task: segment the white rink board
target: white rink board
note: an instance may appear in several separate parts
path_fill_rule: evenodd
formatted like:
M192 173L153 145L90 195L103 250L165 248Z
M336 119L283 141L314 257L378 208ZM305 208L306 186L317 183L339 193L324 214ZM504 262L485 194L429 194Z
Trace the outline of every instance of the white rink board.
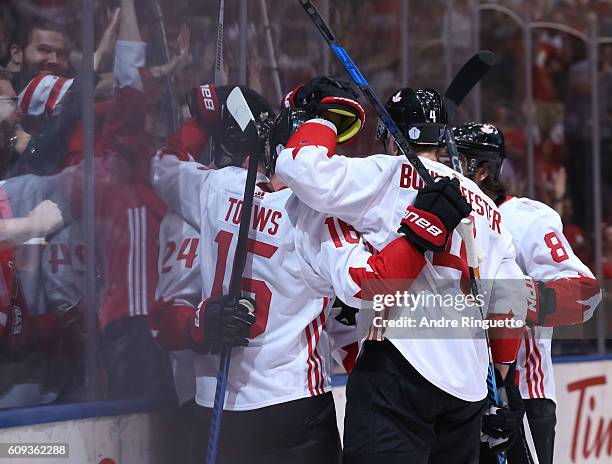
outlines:
M555 464L612 464L612 360L587 362L555 364L555 374L557 386L557 416L555 458ZM339 427L342 436L345 401L345 386L333 388Z
M0 443L22 442L37 443L69 442L69 459L40 458L36 459L23 458L0 459L1 464L24 464L28 463L55 464L162 464L162 454L158 448L161 441L158 437L161 426L157 414L134 414L128 415L57 422L30 426L0 429Z
M123 464L162 464L162 458L160 434L164 433L158 414L139 413L127 415L75 420L19 427L0 429L0 443L21 442L36 442L41 443L70 442L70 459L1 459L2 464L23 464L27 462L43 462L51 464ZM555 464L612 464L612 361L585 362L555 364L558 397ZM343 427L344 407L346 402L344 385L333 389L339 428L342 435Z

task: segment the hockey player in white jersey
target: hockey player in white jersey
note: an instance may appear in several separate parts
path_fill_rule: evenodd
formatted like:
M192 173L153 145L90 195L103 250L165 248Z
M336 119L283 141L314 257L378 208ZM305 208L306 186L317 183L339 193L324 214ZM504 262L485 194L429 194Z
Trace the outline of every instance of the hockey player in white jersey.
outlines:
M178 215L170 212L165 216L160 225L159 242L158 279L154 307L150 314L150 327L160 327L164 322L154 319L165 313L175 310L180 312L185 310L194 312L202 297L202 287L200 273L200 233ZM189 349L180 349L168 352L179 409L180 424L176 427L176 452L180 454L186 463L194 460L192 456L193 443L200 438L193 426L193 417L195 410L195 375L193 361L193 351ZM162 347L165 343L158 338L164 336L166 332L154 330L152 334Z
M184 307L194 312L202 297L202 285L200 273L200 233L175 213L168 213L161 223L160 234L159 278L156 294L156 308L152 312L152 319L172 310L182 311ZM196 391L193 358L194 353L190 348L169 352L176 393L180 408L181 418L185 427L181 429L179 440L184 444L201 438L194 433L192 420L194 412ZM357 343L363 336L354 317L342 317L351 311L333 307L325 326L331 344L330 351L336 361L349 372L355 362L357 351ZM166 331L154 331L153 335L163 347L168 341L159 339L166 335ZM153 320L150 325L157 327L161 326L161 321ZM326 365L331 367L331 360L325 360ZM191 447L182 452L191 453Z
M238 346L232 353L219 453L220 462L304 462L338 463L340 458L340 446L330 385L331 372L329 335L326 329L332 299L335 294L355 306L360 288L349 275L350 265L376 273L377 263L385 262L385 250L373 258L361 242L352 239L340 247L324 228L326 247L321 253L321 242L316 243L317 261L305 261L313 252L302 251L305 243L297 240L295 226L305 207L275 176L258 175L250 232L247 264L242 283L243 294L253 296L256 305L254 322L247 317L248 301L231 308L223 296L227 293L240 218L246 171L243 166L252 150L264 150L264 139L246 140L223 105L230 88L205 85L197 90L191 110L196 119L186 122L152 161L154 185L171 210L200 231L202 294L206 299L197 310L174 308L154 316L159 321L157 338L169 349L193 348L197 398L201 452L205 449L218 365L216 350L221 345ZM364 117L357 102L346 112L341 99L352 99L352 94L341 86L336 86L325 103L341 110L340 120L347 121L345 136L349 138L357 133ZM391 250L392 262L380 266L386 277L406 278L404 261L415 251L401 238ZM242 89L261 129L272 115L272 110L259 95L247 88ZM212 170L194 161L206 143L206 131L213 133L215 163L222 169ZM321 226L325 226L324 219L318 214ZM268 156L266 165L271 168Z
M193 312L201 300L202 288L200 273L200 243L199 232L175 213L168 213L161 222L159 239L160 243L160 251L158 268L159 278L156 293L156 306L179 310L184 307ZM195 399L195 375L193 369L193 352L189 349L171 351L170 356L175 388L180 407ZM152 317L162 314L165 310L158 308L152 311ZM161 326L161 321L151 321L151 327ZM160 332L153 331L154 338L159 338Z
M432 206L438 200L460 197L459 187L471 204L477 244L486 257L480 265L485 303L489 319L501 321L514 337L492 339L493 356L500 369L515 360L521 323L526 311L527 296L522 274L515 262L514 250L497 207L473 182L440 163L421 158L426 167L439 181L426 188L410 164L403 158L384 155L354 158L335 155L337 128L326 119L311 119L302 125L289 139L277 160L276 173L301 200L313 209L333 215L355 227L369 244L379 250L402 234L418 243L423 254L404 264L413 268L414 278L426 283L424 294L435 294L450 283L458 296L458 283L467 271L460 235L443 221L462 216L456 199L438 211L438 219L422 210L423 205ZM388 311L386 320L399 323L374 326L348 382L344 440L344 463L406 462L423 463L477 463L481 418L487 395L486 381L488 361L487 346L481 329L467 334L460 329L455 332L442 332L434 328L400 328L406 311ZM436 155L441 150L445 123L439 94L428 91L421 100L412 92L412 104L403 111L403 131L419 153ZM299 115L321 103L314 79L286 99L286 111ZM438 307L419 308L426 316L430 310L442 320L457 317L458 310ZM422 226L434 223L447 234L434 233ZM352 277L367 275L367 271L355 269ZM394 143L386 136L386 149L391 152ZM402 222L399 234L395 225Z
M582 323L590 318L601 299L600 286L590 270L574 253L563 233L563 225L557 212L543 203L527 198L519 198L508 195L507 188L499 178L505 154L503 133L496 127L489 124L470 123L453 129L458 148L465 162L465 171L499 207L516 249L518 264L526 275L532 278L533 291L537 297L534 305L530 306L527 318L529 326L523 337L517 362L518 383L540 463L549 464L553 463L553 454L556 418L556 404L554 375L551 357L551 341L554 327ZM512 464L527 463L522 444L517 442L507 455Z

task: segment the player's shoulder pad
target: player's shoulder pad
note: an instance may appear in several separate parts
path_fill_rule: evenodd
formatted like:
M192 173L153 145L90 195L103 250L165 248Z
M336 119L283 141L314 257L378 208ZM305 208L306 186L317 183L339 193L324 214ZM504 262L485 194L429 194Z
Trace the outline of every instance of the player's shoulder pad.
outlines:
M526 229L535 223L546 224L552 228L562 230L562 223L561 218L557 212L549 206L541 202L528 198L523 197L521 198L513 197L505 202L500 206L500 210L503 216L512 216L512 222L516 224L521 224L521 228Z
M522 214L526 217L530 217L534 219L543 218L547 218L560 221L560 216L554 209L542 202L524 197L519 198L517 197L512 197L500 206L500 210L513 210L518 214Z
M387 154L374 154L363 157L351 156L354 161L363 160L376 165L382 170L392 169L392 170L397 168L403 164L409 163L405 157L401 156L394 156ZM341 154L336 156L342 156Z
M232 166L228 166L212 171L209 182L215 183L232 190L235 189L244 190L244 183L246 182L247 170L241 167Z

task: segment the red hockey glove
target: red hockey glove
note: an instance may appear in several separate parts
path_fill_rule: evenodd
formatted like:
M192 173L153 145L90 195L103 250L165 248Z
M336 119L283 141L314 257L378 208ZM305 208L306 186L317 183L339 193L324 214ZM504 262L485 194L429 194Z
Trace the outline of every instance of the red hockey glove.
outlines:
M445 248L449 236L463 218L467 217L473 209L461 195L457 178L441 177L432 185L426 186L418 192L414 204L409 206L398 230L408 240L423 252L429 250L436 252L442 252Z
M221 106L219 102L214 84L204 84L186 93L187 101L191 115L202 127L209 130L217 128L221 123Z
M581 324L590 318L598 302L597 297L601 291L598 280L587 277L561 278L545 282L532 280L529 276L525 281L530 291L529 304L526 320L527 324L531 326L557 327Z
M214 354L225 348L242 347L247 346L251 326L255 323L255 301L249 298L242 297L237 301L228 294L220 297L204 300L198 305L193 323L188 326L188 339L189 345L193 350L202 354L210 353Z
M356 101L359 95L347 81L335 79L328 77L317 77L299 86L287 95L284 105L306 111L307 119L318 117L326 119L333 123L337 129L337 143L342 143L351 139L361 131L365 123L365 113L360 104Z

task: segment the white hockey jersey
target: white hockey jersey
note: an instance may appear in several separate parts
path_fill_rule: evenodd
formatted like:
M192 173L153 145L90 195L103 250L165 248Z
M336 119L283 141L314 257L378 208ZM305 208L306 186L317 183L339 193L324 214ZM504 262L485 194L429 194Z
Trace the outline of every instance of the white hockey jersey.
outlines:
M243 293L256 299L256 322L253 327L249 347L233 350L225 406L229 410L249 410L320 394L330 390L331 370L330 340L326 327L334 294L348 302L360 290L342 270L336 270L335 266L345 266L347 261L363 267L370 255L362 244L330 250L319 274L315 273L296 251L295 228L301 208L305 208L288 189L272 192L266 190L266 178L259 174L250 224L247 260L242 285ZM153 184L170 209L200 231L202 297L227 295L239 227L246 173L243 168L231 167L213 171L195 162L184 153L177 155L159 152L152 161ZM213 404L219 356L194 354L196 381L196 403L210 408Z
M518 264L525 274L537 281L547 282L563 278L595 278L590 270L574 253L563 233L563 226L559 216L554 210L543 203L526 198L518 198L512 197L500 205L500 210L512 237L516 250ZM551 342L554 328L537 326L528 328L522 341L517 362L519 385L522 397L527 399L544 398L556 401L554 376L551 355ZM585 297L577 292L572 300L576 305L581 304L585 306L585 320L590 318L601 299L601 292L596 292L586 301L580 301Z
M277 160L276 173L293 191L298 198L312 208L352 224L375 249L380 250L399 236L397 229L408 205L412 204L423 183L410 164L402 157L376 155L363 158L351 158L335 155L335 127L329 122L318 119L305 123L294 135ZM372 337L389 339L404 356L428 381L452 395L467 401L479 401L487 396L486 382L488 355L483 331L472 327L462 328L461 309L438 306L416 308L430 320L457 319L461 328L445 333L434 327L413 329L401 327L374 328ZM422 158L425 167L435 176L453 176L459 179L463 195L472 205L476 242L483 259L480 264L481 292L484 296L484 306L489 314L513 315L518 322L524 320L527 308L527 295L522 273L516 263L513 245L497 207L473 182L439 163ZM459 234L455 230L445 253L426 253L426 264L419 276L423 295L436 295L440 290L436 287L454 285L455 296L462 293L457 284L467 271ZM414 317L415 309L403 306L387 313L386 317L400 321L407 317ZM307 235L313 234L305 223L304 228Z
M178 305L187 305L195 308L199 304L202 294L202 288L200 272L200 241L199 232L174 213L168 213L161 222L159 238L160 242L160 250L158 268L158 284L156 290L156 298L161 304ZM196 390L195 383L195 374L193 364L193 352L189 349L172 351L169 353L175 388L179 403L182 404L194 398Z

